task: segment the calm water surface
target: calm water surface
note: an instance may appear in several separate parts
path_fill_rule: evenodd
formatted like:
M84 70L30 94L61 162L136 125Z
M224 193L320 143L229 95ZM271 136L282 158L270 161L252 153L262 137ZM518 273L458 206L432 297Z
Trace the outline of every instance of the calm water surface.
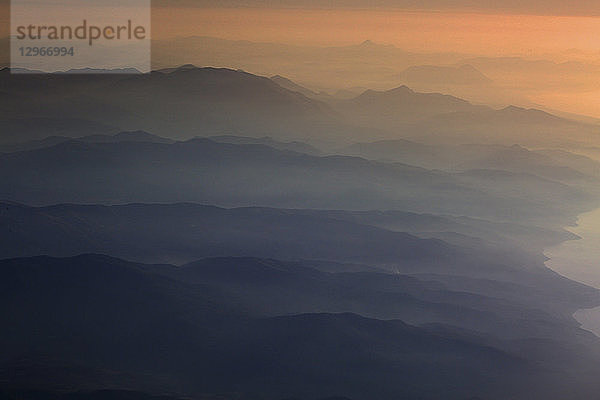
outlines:
M546 250L545 255L551 259L545 264L560 274L569 278L600 289L600 207L599 209L580 215L577 226L568 229L583 239L568 241ZM584 329L591 331L600 337L600 307L592 309L577 311L574 316Z

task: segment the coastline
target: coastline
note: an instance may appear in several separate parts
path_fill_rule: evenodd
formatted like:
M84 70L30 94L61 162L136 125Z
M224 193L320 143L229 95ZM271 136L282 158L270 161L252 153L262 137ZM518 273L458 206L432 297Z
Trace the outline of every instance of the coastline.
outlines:
M578 215L576 226L564 227L568 231L577 235L579 239L566 241L544 250L544 254L548 259L545 264L549 268L567 278L595 288L600 289L600 208ZM582 328L600 337L600 306L597 307L577 310L573 315Z

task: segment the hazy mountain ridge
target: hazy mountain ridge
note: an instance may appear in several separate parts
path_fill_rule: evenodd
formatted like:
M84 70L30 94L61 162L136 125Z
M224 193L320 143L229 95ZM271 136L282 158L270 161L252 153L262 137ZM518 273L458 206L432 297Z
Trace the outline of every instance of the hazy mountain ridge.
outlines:
M164 395L152 395L147 393L128 390L108 390L78 391L74 392L68 391L39 390L31 389L23 389L18 387L6 388L0 391L0 398L4 400L15 400L19 399L28 400L58 399L65 400L182 400L180 397Z
M315 92L300 85L287 78L283 77L279 75L275 75L269 78L282 87L286 89L300 93L307 97L312 98L317 97L320 93Z
M532 145L549 144L580 146L599 134L596 126L564 119L536 110L525 110L515 107L496 110L485 106L474 105L457 97L435 93L419 93L404 87L383 91L369 90L352 99L309 98L298 92L285 89L268 78L224 68L202 68L185 66L142 75L97 74L65 75L12 75L7 71L0 72L0 79L8 95L14 94L10 107L0 112L0 119L55 118L69 112L70 117L97 123L109 121L121 130L146 130L173 139L183 139L197 136L232 135L261 137L267 135L279 140L323 140L347 142L359 137L376 139L405 137L430 142L495 143ZM30 132L30 140L48 136L50 132ZM34 99L27 98L27 93L35 93ZM44 97L35 91L42 87ZM163 98L160 104L151 99Z
M510 393L514 396L520 385L517 375L525 374L535 390L558 398L564 389L560 381L544 389L552 375L526 359L481 343L481 338L440 327L419 328L396 321L374 320L347 313L317 313L254 319L228 310L236 296L222 296L220 289L211 288L212 279L186 283L168 278L153 271L178 271L175 267L134 264L104 256L84 255L65 259L41 257L0 261L3 304L11 307L2 314L12 329L2 331L4 349L1 364L6 366L26 348L32 361L54 358L63 362L110 369L130 374L134 378L130 390L146 386L145 379L157 375L164 389L192 393L261 392L266 399L288 396L311 397L327 395L343 395L355 398L369 398L375 393L381 398L394 398L400 393L406 398L437 398L441 393L451 399L484 393ZM9 311L23 308L49 311L37 314ZM328 384L319 383L307 378L328 376ZM462 382L455 391L448 392L449 381ZM151 330L157 324L172 328L165 332ZM418 377L424 369L429 371L427 380ZM237 260L240 269L249 260ZM276 380L262 380L263 373ZM54 370L48 369L45 378L51 377ZM430 354L436 354L435 369ZM147 351L157 346L164 351ZM39 327L33 331L26 328L34 325ZM336 371L344 371L343 380ZM300 353L311 356L297 358ZM78 340L66 340L74 335ZM209 268L212 261L203 263Z
M321 47L285 45L274 43L262 43L240 40L228 40L211 37L186 37L169 40L153 41L153 50L155 63L157 69L190 63L198 65L227 67L246 70L259 75L270 76L279 74L315 88L333 93L343 88L360 86L380 90L388 89L400 84L398 74L406 68L424 65L447 66L469 64L478 69L495 81L496 85L490 90L461 91L456 89L449 94L500 106L511 104L530 107L534 104L542 104L549 109L560 109L561 102L548 102L548 96L540 96L540 88L546 88L546 93L568 91L574 100L580 95L586 96L590 88L598 89L594 79L599 69L597 60L563 62L565 54L506 57L482 57L474 54L446 53L421 54L370 41L358 45ZM414 87L423 91L442 91L440 87ZM361 66L357 68L356 59L362 59ZM592 115L592 111L583 111L579 114ZM197 49L190 53L189 48ZM8 38L2 39L8 44Z
M146 373L163 375L173 388L174 372L188 365L188 372L176 375L188 392L219 392L222 387L247 392L257 389L268 392L267 399L284 394L327 393L332 390L363 395L359 390L360 385L349 387L334 379L335 385L314 384L300 386L294 373L308 373L306 362L295 362L291 371L281 367L297 353L282 346L291 337L300 334L304 339L297 342L299 346L320 351L314 355L323 362L343 368L364 384L369 380L356 375L358 371L343 360L368 361L363 334L370 336L369 342L382 344L390 351L401 348L413 352L414 346L440 346L437 351L475 351L483 363L490 356L493 360L519 364L501 353L455 340L446 340L400 323L369 320L345 314L337 315L319 314L250 321L226 316L207 325L198 325L196 321L219 315L204 305L199 288L187 285L145 272L137 265L99 256L83 256L70 259L41 258L8 260L0 263L4 289L2 293L3 301L23 309L27 297L29 307L59 311L55 313L43 313L48 322L37 321L44 335L12 336L34 323L29 313L2 314L13 319L10 330L2 333L4 350L1 363L5 364L27 346L33 356L41 351L67 362L77 362L92 366L115 367L134 374ZM265 385L253 371L253 366L268 367L268 372L286 385ZM339 340L348 345L352 344L361 350L340 358ZM167 334L143 332L156 323L174 328ZM237 379L233 387L218 375L232 370ZM84 310L87 306L100 307L87 321L77 310ZM212 332L222 333L217 342L208 347L201 338L209 339ZM167 353L143 352L160 343ZM380 368L369 362L378 372L394 365L377 356L384 364ZM78 293L83 290L94 294L82 302ZM118 339L122 353L115 352L112 336ZM79 340L61 341L73 333L78 333ZM58 297L48 295L56 292L58 286L66 287ZM134 335L136 331L147 338L141 342ZM405 393L420 389L421 383L412 389L401 389ZM98 284L107 281L120 283L115 286ZM398 337L404 337L413 344L398 342ZM118 307L105 307L107 302L117 302ZM356 337L350 326L363 332ZM412 376L405 364L399 369ZM268 343L275 348L273 352L264 347ZM385 338L395 336L397 341L390 342ZM332 346L333 337L337 337L338 345ZM23 272L29 277L29 283L23 280ZM242 367L236 371L229 362ZM157 292L152 296L144 296L146 292ZM378 386L367 385L372 391ZM312 333L304 334L309 326ZM245 335L238 335L241 327ZM377 375L369 373L370 380Z
M83 134L92 135L116 134L119 130L115 127L109 126L101 122L95 122L81 119L65 118L59 118L52 116L35 118L30 116L23 116L20 118L9 118L0 120L0 127L3 133L0 139L0 145L8 145L31 141L43 141L52 136L65 137L77 137ZM8 108L15 99L12 99L6 102ZM17 102L22 101L17 98ZM6 115L11 115L9 111Z
M111 254L120 254L125 258L149 261L169 258L184 262L204 257L230 255L301 259L314 258L349 261L361 259L386 263L404 256L412 260L434 261L436 256L457 256L457 249L440 241L424 240L405 233L387 231L382 229L317 215L309 216L293 210L262 209L258 208L226 209L190 204L158 205L90 206L64 205L36 208L4 202L2 209L5 231L4 252L4 258L25 255L51 254L64 256L80 253L105 251ZM262 236L280 245L274 246L263 243ZM142 225L147 235L135 234ZM305 237L306 231L314 231L313 237ZM271 222L274 226L268 231L264 230ZM169 227L169 235L160 227ZM68 240L59 241L59 233ZM136 227L126 221L136 221ZM385 252L375 252L375 247ZM158 252L148 251L154 247ZM386 243L395 245L389 248Z
M597 126L558 117L540 110L510 106L499 110L482 110L478 112L459 112L437 115L414 126L412 131L419 134L410 133L407 137L430 143L459 143L468 144L472 143L487 144L516 144L534 147L560 147L568 149L576 149L598 139L599 130Z
M385 91L367 90L346 100L320 96L319 98L330 104L355 125L374 127L380 129L380 137L390 138L399 136L419 141L426 141L434 144L459 142L465 144L478 143L511 145L515 143L540 147L545 145L564 146L576 149L587 144L590 140L597 141L600 134L596 123L582 117L563 113L559 116L537 108L527 108L511 105L498 108L472 103L461 98L442 93L452 92L449 82L446 86L432 87L428 90L417 84L420 90L416 91L404 85ZM514 135L506 134L516 130Z
M207 139L196 139L170 144L139 142L101 143L65 142L50 148L0 155L0 195L8 200L41 205L66 202L110 204L136 202L199 202L230 207L254 205L289 208L353 209L357 210L390 209L484 217L493 215L495 219L515 220L525 218L545 224L571 220L571 214L594 203L594 196L579 189L551 182L539 186L537 177L516 176L503 182L524 189L523 195L500 193L493 186L493 178L474 181L476 185L459 175L413 167L407 165L376 162L354 157L332 156L318 157L261 145L241 145L215 142ZM569 198L568 208L562 201ZM554 189L563 197L555 196Z
M336 150L339 154L344 154L389 162L401 162L429 169L440 169L448 171L464 171L472 169L495 169L518 173L527 173L555 181L578 184L586 184L594 182L600 177L600 163L584 156L563 150L559 151L545 150L531 150L516 144L511 146L474 144L462 145L441 145L425 144L399 139L356 143Z
M498 291L503 299L531 297L526 303L536 304L535 308L551 308L569 318L577 304L595 305L598 292L557 276L543 265L544 259L536 258L521 250L517 251L501 238L502 233L532 247L545 235L548 241L562 240L559 235L539 230L497 225L485 222L389 212L356 213L343 211L289 210L253 208L228 209L190 204L154 205L135 204L122 206L61 205L37 208L4 202L0 210L2 224L0 254L3 258L47 254L57 256L71 256L83 253L105 253L136 261L184 263L201 258L231 256L269 258L300 261L311 260L372 265L384 270L409 274L438 274L530 286L529 290ZM451 245L441 240L420 239L406 231L415 233L430 231L435 227L439 230L454 229L476 235L501 245L499 254L474 240L473 246ZM313 266L319 269L321 264L317 261ZM340 263L338 271L345 270Z
M600 341L572 318L575 311L600 305L600 291L548 270L543 249L578 237L564 229L582 212L599 206L600 163L572 152L597 142L599 127L532 108L486 106L452 95L381 84L411 65L428 65L426 73L454 75L457 87L466 75L472 87L493 89L486 69L454 68L465 55L419 55L367 41L359 45L325 48L294 47L290 59L298 65L253 75L228 62L232 50L248 55L247 65L259 65L288 47L194 37L154 43L158 62L184 44L222 50L195 55L208 65L236 68L199 68L190 63L141 75L99 74L14 75L0 70L0 98L10 100L0 112L0 127L9 131L0 141L0 245L0 327L0 375L0 397L12 390L40 388L39 394L22 394L11 400L70 399L174 400L184 398L217 400L347 399L466 400L592 399L599 391ZM354 77L370 89L331 96L304 88L279 74L305 69L316 56L332 62L322 76L316 63L312 74L325 82ZM356 60L367 59L358 74Z
M388 129L397 128L405 124L414 123L436 115L456 112L473 111L486 108L479 106L475 106L465 100L452 96L435 93L421 93L415 92L406 86L402 86L386 91L380 91L368 90L354 99L336 102L335 106L348 117L360 124L370 124Z
M139 75L100 74L94 75L11 75L7 72L0 75L7 92L29 93L41 86L48 88L43 99L37 92L33 102L13 100L14 109L4 113L2 117L49 117L63 114L68 108L69 114L91 121L110 121L123 130L143 130L155 132L162 135L180 135L172 138L186 138L220 132L248 133L252 136L271 133L282 137L317 136L318 132L325 133L325 127L334 128L339 132L343 127L327 105L281 87L267 78L223 68L200 68L184 66L167 72L156 71L149 74ZM285 132L293 127L296 132ZM163 99L159 103L152 99Z
M50 147L69 141L79 141L87 143L105 143L136 142L159 143L172 144L174 140L164 138L142 131L129 131L125 132L120 132L113 135L99 134L79 137L51 136L40 140L36 140L7 144L0 144L0 153L10 153L34 150Z
M223 135L221 136L209 136L207 139L217 142L235 144L256 144L265 145L280 150L288 150L311 155L321 155L322 151L311 145L300 141L284 142L276 140L270 137L255 138L239 136Z
M450 85L445 83L413 85L413 89L446 93L502 108L510 104L526 107L542 104L548 109L559 109L570 103L577 103L583 97L591 104L594 100L594 94L599 88L595 78L599 70L597 57L584 57L577 61L563 62L570 54L544 54L507 57L483 56L458 52L421 53L370 41L355 45L319 47L315 46L301 46L220 39L212 37L187 37L153 42L154 58L159 68L192 62L198 65L228 66L243 69L260 75L271 76L279 74L298 82L305 82L310 88L331 93L350 87L360 87L386 90L403 84L398 75L407 68L428 65L439 67L472 65L495 82L491 85ZM598 114L598 108L581 103L570 112L586 115ZM565 93L567 98L554 98L555 93ZM191 55L189 48L197 49Z

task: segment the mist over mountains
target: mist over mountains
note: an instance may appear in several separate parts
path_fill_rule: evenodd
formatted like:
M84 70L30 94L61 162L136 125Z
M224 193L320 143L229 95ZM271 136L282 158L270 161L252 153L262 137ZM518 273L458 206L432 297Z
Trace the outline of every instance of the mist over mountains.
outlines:
M447 66L426 65L409 67L400 73L400 79L408 84L412 83L417 85L422 84L465 85L491 84L493 81L468 63L457 67Z
M376 162L354 157L330 156L322 157L275 149L270 146L221 143L206 139L195 139L171 144L142 142L90 143L71 141L41 149L0 155L1 174L3 183L0 193L7 200L41 205L66 202L114 204L136 202L196 202L226 206L244 206L257 205L274 207L315 208L339 208L353 210L392 209L476 216L508 220L518 219L568 221L572 215L569 211L591 206L594 200L593 194L579 188L527 174L486 170L458 173L433 171L401 164ZM507 185L520 189L517 195L507 191Z
M599 88L595 78L599 70L597 53L586 54L573 49L563 52L542 51L535 54L484 56L477 54L466 54L464 50L456 47L440 52L407 51L401 48L370 40L348 45L319 47L220 39L206 36L195 36L160 40L153 42L153 56L156 69L190 63L197 65L231 67L266 76L280 75L302 84L314 92L325 92L333 94L341 90L357 87L386 90L405 84L419 92L439 92L502 108L512 104L526 108L545 106L549 110L564 110L565 105L571 107L570 112L574 114L597 115L598 111L591 103ZM465 65L469 65L492 82L486 82L479 74L463 70ZM420 71L416 76L402 76L407 69Z
M498 110L484 106L474 105L465 100L446 95L415 92L404 86L382 92L369 90L349 100L313 98L281 86L267 78L228 69L202 68L187 65L178 68L159 71L146 75L93 74L89 75L54 75L49 78L28 74L11 76L7 68L0 73L4 93L12 98L11 103L0 114L14 136L2 136L5 143L44 138L42 133L35 133L35 120L40 128L49 118L55 126L54 136L80 136L70 121L96 126L96 134L117 133L107 127L99 133L97 125L108 122L122 130L144 130L174 139L188 138L197 136L234 135L262 137L266 135L285 140L311 140L315 142L351 142L359 138L384 139L401 137L431 143L482 143L511 145L516 143L536 147L582 148L599 135L596 126L555 116L539 110L509 107Z
M600 291L562 276L545 267L545 248L578 237L564 228L599 204L600 161L584 154L597 143L597 126L535 109L481 105L450 94L422 91L399 85L389 91L373 86L348 97L308 89L276 71L269 78L234 69L182 65L142 75L95 74L11 75L9 69L0 71L0 96L12 100L0 112L0 326L0 394L11 399L155 399L266 400L299 399L590 399L598 393L600 338L582 329L572 315L576 310L600 306ZM405 78L424 81L435 78L454 85L493 85L475 62L472 67L437 66L425 61L404 72ZM322 56L383 55L398 51L369 43L324 51Z

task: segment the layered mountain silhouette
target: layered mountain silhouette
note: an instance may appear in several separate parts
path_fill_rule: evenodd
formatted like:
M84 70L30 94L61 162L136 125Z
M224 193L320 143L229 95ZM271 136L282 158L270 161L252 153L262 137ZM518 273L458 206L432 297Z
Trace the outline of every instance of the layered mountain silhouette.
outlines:
M252 297L253 284L285 288L289 273L301 274L307 279L316 272L276 262L247 259L216 259L181 267L136 264L104 256L85 255L66 259L40 257L0 261L3 313L2 348L0 365L16 372L21 384L27 383L29 376L20 372L25 367L39 366L39 379L54 380L54 384L77 385L77 375L66 375L66 369L75 367L93 378L112 371L114 389L123 388L118 379L129 376L128 389L158 388L192 394L211 393L262 393L265 398L292 396L303 398L338 395L361 399L376 395L380 398L439 398L459 399L480 394L524 398L515 394L527 381L530 395L546 395L552 398L565 393L567 382L551 381L554 374L527 357L529 352L516 353L490 345L485 337L439 325L418 327L395 320L376 320L349 313L308 313L270 317L253 316L261 307L244 301ZM333 277L321 280L352 278L347 275ZM301 288L301 279L290 282ZM351 286L342 286L344 291L352 291ZM238 286L239 281L251 286Z
M315 92L300 85L287 78L283 77L279 75L274 76L270 77L271 80L279 85L284 88L292 91L300 93L309 98L317 97L320 93Z
M570 221L571 212L591 205L594 200L593 194L552 181L540 182L540 178L530 175L507 175L502 183L525 189L523 194L501 193L494 185L496 175L482 176L475 182L467 175L428 170L401 164L391 164L369 161L360 158L335 156L320 157L277 149L268 146L221 143L206 139L196 139L172 144L141 142L95 143L72 141L41 149L0 155L0 196L8 200L38 205L67 202L85 203L172 202L197 202L231 207L255 205L292 208L391 209L476 216L507 220L524 218L546 223Z
M64 136L50 136L43 139L0 145L0 153L11 153L15 152L33 150L50 147L70 141L77 141L87 143L108 143L131 142L166 143L173 143L174 140L164 138L142 131L129 131L127 132L122 132L112 135L105 135L99 134L73 138Z
M84 135L109 135L118 133L118 128L114 127L102 122L98 122L82 119L66 118L59 118L52 116L35 118L24 116L20 118L10 118L11 111L4 115L9 117L0 121L0 127L3 133L0 139L0 145L7 145L31 141L45 141L54 136L61 137L76 137ZM7 99L5 103L10 109L12 100ZM26 101L23 98L17 101ZM11 112L17 113L16 109ZM0 71L0 76L4 73Z
M488 104L500 106L510 104L530 107L534 104L544 104L551 109L559 109L565 105L565 98L559 99L551 95L558 93L567 94L566 101L575 103L592 90L597 91L598 85L594 78L599 72L598 66L590 59L574 51L562 53L559 58L576 58L569 61L555 61L556 57L539 55L540 58L517 56L484 57L451 52L431 53L410 52L400 48L371 41L345 46L302 46L200 37L199 36L153 41L153 57L155 65L170 66L192 62L198 65L223 65L262 73L268 76L278 74L306 84L310 87L332 93L347 87L375 88L379 90L409 83L399 80L399 72L414 67L421 69L426 65L446 73L442 76L449 78L457 73L446 69L470 65L495 82L491 85L453 85L442 82L438 84L408 84L413 89L446 93ZM592 114L593 107L587 107L587 113L581 105L579 114Z
M369 90L351 99L343 100L321 96L317 99L308 97L291 81L281 86L270 79L241 71L221 68L202 68L186 65L181 67L166 69L143 75L95 74L53 75L25 74L11 75L7 68L0 72L4 93L11 98L10 104L0 112L0 118L11 133L3 139L7 143L39 139L52 135L78 137L88 134L80 127L89 125L105 134L107 129L120 130L145 130L173 139L201 136L237 135L261 137L267 135L279 140L325 140L341 142L368 137L375 139L401 137L436 143L493 143L533 145L557 145L582 146L598 130L592 125L561 118L536 110L528 110L511 107L498 110L474 104L456 97L434 93L420 93L403 86L387 91ZM55 118L61 125L49 130L42 124L27 127L28 121L43 121ZM107 120L115 128L103 127Z
M323 152L317 148L309 144L299 141L284 142L276 140L270 137L254 138L250 137L226 135L219 136L211 136L207 138L218 143L242 144L255 144L268 146L280 150L286 150L313 155L319 155Z
M532 257L524 248L510 247L511 238L527 248L533 249L573 237L558 232L507 224L496 224L479 220L401 213L266 209L262 208L225 209L191 204L106 206L64 205L36 208L4 202L0 214L2 225L0 255L4 258L41 255L71 256L83 253L105 253L136 261L186 263L200 258L230 256L268 258L300 261L307 260L317 269L329 272L374 271L402 272L406 274L428 274L465 290L479 294L495 292L498 297L537 305L533 308L557 308L570 317L574 303L596 304L596 292L560 277L543 266L544 259ZM440 232L454 232L468 239L467 243L447 243L438 237ZM480 280L469 289L470 280ZM537 296L527 287L536 287Z
M419 55L367 41L358 45L323 48L237 42L197 37L153 42L157 64L166 67L148 74L126 75L88 69L72 74L15 74L0 69L0 97L7 105L0 110L0 371L0 398L14 400L287 400L592 399L599 392L600 339L580 326L573 316L576 311L600 306L600 291L562 276L545 267L547 248L579 237L565 229L579 214L598 207L600 164L588 156L598 133L593 121L527 108L482 105L416 84L495 89L487 76L499 79L524 60L460 60L464 55ZM228 65L234 68L203 68L190 64L173 67L166 59L184 45L207 49L189 58L203 65ZM315 65L311 73L320 84L305 77L306 65ZM306 82L312 91L283 76ZM230 63L232 57L245 57L244 63ZM544 65L551 70L574 66ZM236 68L263 72L262 77ZM265 64L279 56L281 63Z
M456 145L448 144L444 145L424 144L402 139L357 143L337 149L338 153L387 162L400 162L430 169L440 169L450 171L463 171L473 169L493 169L521 173L528 173L552 180L563 182L592 182L600 176L600 163L584 156L563 150L531 150L519 145L506 146L502 145Z
M541 110L510 106L500 109L494 109L487 106L475 105L456 97L434 93L422 93L416 92L404 86L384 92L379 92L370 90L353 99L335 103L337 108L354 123L360 126L371 126L387 133L388 138L398 137L431 144L510 144L519 143L523 145L538 147L547 146L553 147L576 148L584 146L598 134L597 126L556 116Z
M475 106L464 100L452 96L433 93L421 93L415 92L406 86L402 86L388 91L380 91L368 90L357 97L338 104L338 108L347 116L357 118L357 122L366 124L371 123L384 128L399 127L403 124L410 124L436 115L457 112L477 111L482 107Z
M267 78L228 69L200 68L184 66L173 70L159 71L146 75L93 74L71 75L11 75L9 71L3 70L0 75L5 92L19 94L12 100L12 108L4 111L3 118L30 117L48 118L67 113L87 121L108 121L124 130L136 130L141 129L180 138L219 133L244 133L252 136L269 134L281 137L317 136L325 133L324 129L342 129L328 105L309 99L302 94L285 89ZM47 92L41 93L37 90L41 86L47 88ZM288 133L291 126L295 131Z
M540 110L509 106L500 110L482 109L475 112L459 112L449 113L444 115L440 114L418 124L414 129L420 133L407 136L432 143L472 143L495 144L518 143L525 146L542 147L560 147L568 149L576 149L583 146L598 135L598 128L594 126L555 116Z

